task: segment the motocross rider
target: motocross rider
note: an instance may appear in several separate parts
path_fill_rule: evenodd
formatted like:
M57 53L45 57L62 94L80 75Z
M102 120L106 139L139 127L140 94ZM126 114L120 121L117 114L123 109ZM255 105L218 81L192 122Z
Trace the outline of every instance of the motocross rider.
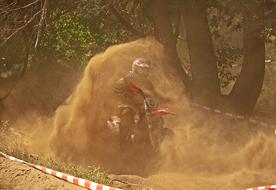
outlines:
M152 83L148 77L150 72L151 66L151 62L144 58L140 58L133 61L132 66L132 70L124 77L117 81L115 85L114 90L120 100L119 108L126 107L131 109L121 109L120 118L120 123L121 127L120 136L124 137L127 132L125 126L138 122L142 116L144 112L144 99L142 95L136 90L132 88L132 84L136 86L142 90L146 96L149 96L156 100L164 102L171 100L162 96L157 93ZM122 141L124 140L120 138Z

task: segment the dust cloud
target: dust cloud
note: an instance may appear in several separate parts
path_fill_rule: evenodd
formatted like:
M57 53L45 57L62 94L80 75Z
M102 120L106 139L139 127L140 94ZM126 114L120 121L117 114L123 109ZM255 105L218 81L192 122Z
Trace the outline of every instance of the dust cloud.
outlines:
M143 57L154 63L150 79L158 91L165 96L173 98L175 102L169 106L178 115L166 118L165 126L172 129L175 134L174 139L162 143L160 158L154 162L154 170L147 180L165 189L222 189L243 189L253 186L266 185L274 183L276 164L276 143L272 131L250 126L245 122L235 121L217 116L190 107L186 97L182 82L177 79L168 64L169 60L162 46L150 37L132 42L111 47L91 59L85 70L82 78L72 94L57 110L53 119L41 121L43 127L53 121L53 129L48 126L46 131L32 131L37 139L32 139L34 150L42 152L43 144L51 149L45 152L50 152L59 159L66 161L75 161L80 164L95 164L103 166L113 172L121 172L128 167L122 158L118 149L118 140L106 127L106 121L117 109L116 99L113 93L113 84L130 70L132 61L139 57ZM136 163L137 174L139 169L138 163ZM34 146L39 140L41 144ZM43 136L48 138L38 138Z
M174 130L175 138L171 141L164 142L161 148L161 158L155 162L157 173L149 177L149 181L171 189L182 189L186 187L192 189L201 188L217 189L213 187L222 187L232 189L244 188L260 184L272 183L272 176L276 177L273 172L276 168L276 159L275 155L276 145L273 135L268 135L266 130L261 130L245 123L229 120L190 108L188 103L182 83L176 78L168 66L169 60L161 45L152 39L144 39L111 47L103 53L92 58L85 70L84 75L74 92L65 105L61 106L56 112L52 142L53 147L60 156L64 156L64 158L87 162L93 161L115 171L128 166L121 162L118 153L118 145L116 139L105 127L105 121L116 112L116 100L112 90L113 83L123 76L130 70L132 61L139 56L150 60L153 64L153 69L150 78L157 90L164 95L175 99L175 103L170 106L178 115L167 119L164 125ZM173 182L174 185L167 185Z
M144 57L152 62L153 68L150 78L159 92L179 100L185 99L183 88L180 82L177 82L177 80L165 63L169 61L161 45L152 39L148 38L133 42L114 46L107 49L104 53L97 55L91 59L84 72L83 77L73 93L68 99L64 105L60 106L56 112L54 123L54 129L51 140L51 146L56 152L58 157L65 158L69 160L76 160L79 162L94 162L112 168L116 165L118 167L126 167L117 165L121 162L118 153L118 139L112 135L106 127L106 122L109 117L117 112L117 101L113 89L114 83L130 71L133 60L140 57Z
M204 112L194 111L187 115L179 119L179 125L174 131L176 135L173 141L164 142L161 149L163 153L159 162L159 171L155 174L149 177L150 182L158 184L162 184L164 188L177 189L239 189L244 189L257 186L274 184L276 175L275 173L276 161L275 153L276 149L275 137L272 129L263 129L258 126L251 126L247 123L230 120L213 115L210 117Z

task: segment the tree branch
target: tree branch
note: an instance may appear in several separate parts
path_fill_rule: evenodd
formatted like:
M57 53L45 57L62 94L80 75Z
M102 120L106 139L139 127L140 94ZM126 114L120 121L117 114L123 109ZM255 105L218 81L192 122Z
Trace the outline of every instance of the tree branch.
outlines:
M9 40L19 32L28 26L36 17L38 15L41 13L41 10L39 11L32 16L32 18L27 21L25 25L24 23L24 25L20 27L14 32L3 41L0 45L1 48L8 40Z
M38 29L37 36L35 44L35 49L37 48L41 35L42 30L43 22L46 18L47 10L47 0L45 0L44 3L42 10L40 21L38 27Z
M135 29L125 18L121 15L120 14L112 5L109 5L109 9L120 22L124 27L136 36L140 37L144 37L146 35L141 32Z
M181 13L178 9L177 13L175 25L175 30L174 34L175 38L175 44L179 38L180 31L181 17Z
M13 9L7 11L9 12L14 11L18 11L18 10L27 8L39 2L41 0L37 0L33 2L28 4L21 7L20 7Z

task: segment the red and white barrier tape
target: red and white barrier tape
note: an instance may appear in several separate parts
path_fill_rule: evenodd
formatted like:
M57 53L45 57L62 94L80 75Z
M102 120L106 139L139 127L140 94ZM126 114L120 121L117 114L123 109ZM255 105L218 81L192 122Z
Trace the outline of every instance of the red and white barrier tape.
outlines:
M191 106L201 108L207 111L209 111L214 112L214 113L223 115L234 119L243 120L248 122L252 124L259 125L264 127L268 127L274 129L276 129L276 125L265 122L252 117L248 117L241 115L237 115L232 113L226 112L220 111L222 110L215 109L195 103L191 103Z
M5 154L6 153L0 152L0 154L7 158L11 160L20 162L39 170L47 174L52 175L58 178L66 181L79 186L82 187L92 190L123 190L121 189L115 188L99 184L92 182L88 180L65 174L61 172L57 171L41 166L32 164L16 158Z
M276 185L272 185L270 186L262 186L258 187L248 188L245 190L276 190Z
M269 59L265 60L265 64L266 63L276 62L276 58L271 58L273 59Z

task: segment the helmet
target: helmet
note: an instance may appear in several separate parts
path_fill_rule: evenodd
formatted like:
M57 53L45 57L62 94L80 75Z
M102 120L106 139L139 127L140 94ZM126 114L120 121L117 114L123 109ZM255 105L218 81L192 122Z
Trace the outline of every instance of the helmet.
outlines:
M135 60L134 60L132 64L132 72L138 75L147 77L148 76L151 64L149 61L143 58L139 58Z

